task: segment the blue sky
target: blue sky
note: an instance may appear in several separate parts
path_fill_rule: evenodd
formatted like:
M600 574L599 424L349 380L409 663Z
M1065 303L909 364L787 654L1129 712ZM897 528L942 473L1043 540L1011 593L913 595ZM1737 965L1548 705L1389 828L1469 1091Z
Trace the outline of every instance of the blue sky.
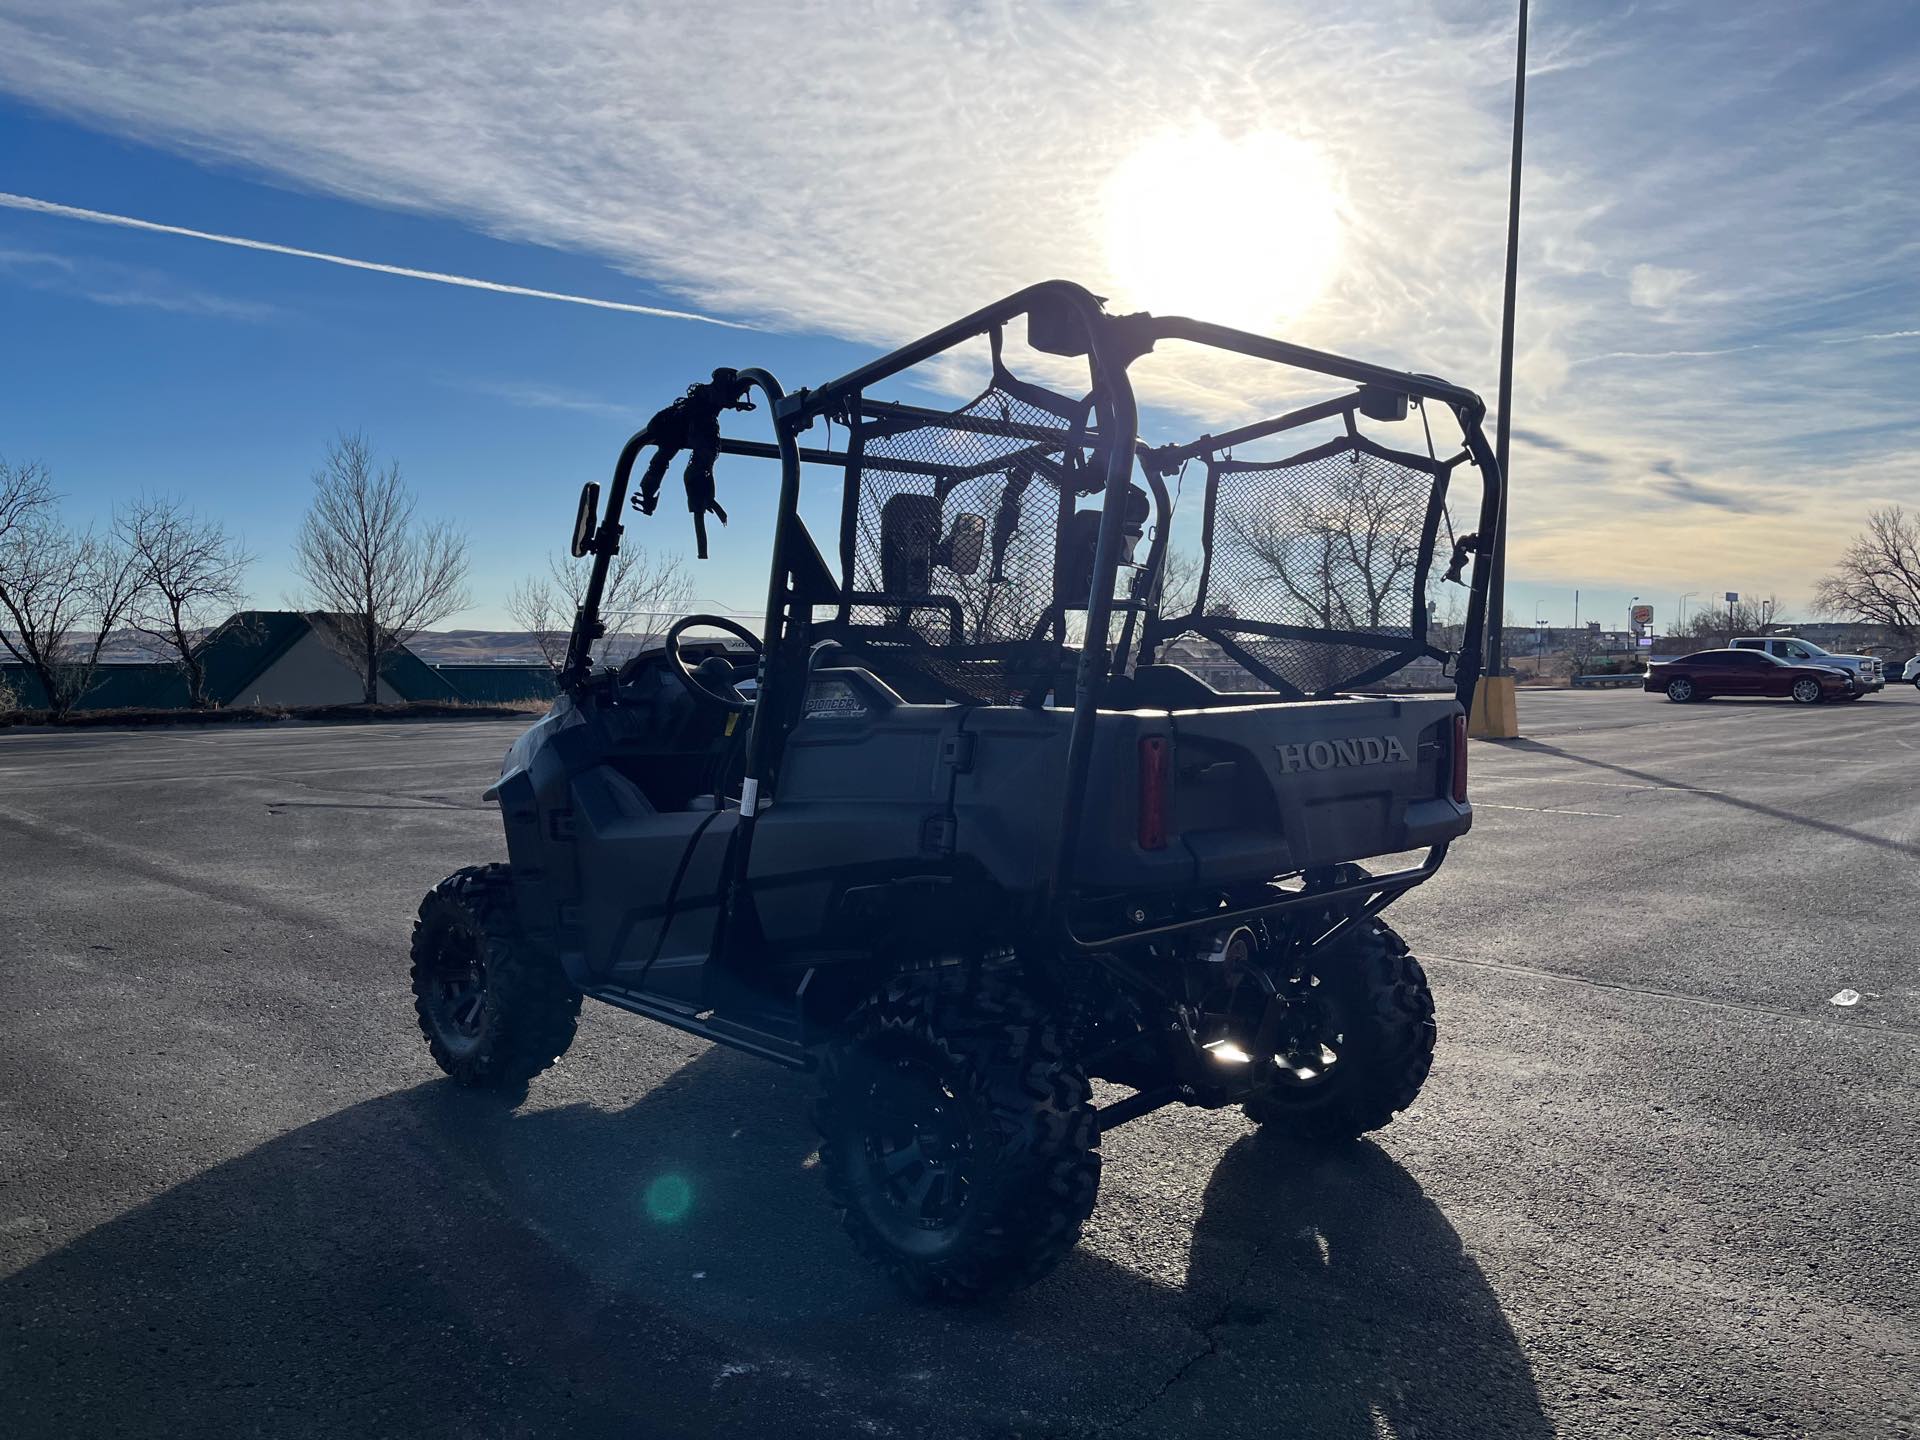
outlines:
M757 363L798 374L855 364L867 349L826 338L739 331L432 284L200 242L0 209L0 325L33 344L7 346L0 360L0 454L46 460L75 520L105 521L115 502L143 488L180 494L240 532L259 557L249 581L256 602L273 607L298 595L288 556L323 447L340 428L362 429L418 489L423 514L457 517L473 543L475 608L449 624L504 628L504 593L565 540L578 485L605 477L627 434L684 385L721 364ZM339 201L101 134L18 104L0 102L0 154L7 155L2 190L393 263L668 308L673 298L594 258L489 237L457 222ZM765 478L750 465L725 495L740 535L696 575L698 596L726 609L749 604L765 573L753 563L770 515ZM640 544L685 549L685 516L668 512L629 531Z
M563 537L574 489L605 474L625 434L685 383L719 364L761 364L803 385L1032 279L1080 278L1123 308L1187 309L1493 391L1511 56L1511 6L1458 0L1364 6L1342 16L1306 2L727 6L473 3L454 12L417 0L230 0L222 5L0 0L0 192L370 260L723 317L752 332L463 289L0 207L0 454L45 460L81 520L142 488L179 491L246 534L260 603L293 598L286 554L321 447L337 429L360 428L404 467L429 513L460 518L475 546L475 607L453 624L500 626L507 589ZM1682 591L1776 593L1791 611L1872 504L1920 501L1910 394L1920 378L1920 22L1910 4L1536 5L1515 420L1512 613L1521 621L1617 615L1634 593L1668 611ZM733 523L695 584L715 608L751 608L759 596L769 484L754 466L721 471ZM1217 430L1267 400L1223 373L1148 391L1161 424ZM644 544L683 550L685 517L670 510L631 531Z

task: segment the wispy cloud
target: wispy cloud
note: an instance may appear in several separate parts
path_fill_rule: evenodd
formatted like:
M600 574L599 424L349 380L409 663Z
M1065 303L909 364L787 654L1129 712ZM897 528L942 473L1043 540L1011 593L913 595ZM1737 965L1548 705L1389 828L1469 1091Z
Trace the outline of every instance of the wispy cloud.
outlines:
M636 404L631 402L624 404L535 382L462 379L447 382L457 387L525 408L557 410L632 419L636 412Z
M105 260L20 249L0 249L0 272L36 289L51 290L107 306L154 309L172 313L248 321L264 320L278 312L271 304L233 298L186 286L157 271Z
M1647 487L1658 496L1683 505L1702 506L1745 514L1770 511L1779 508L1752 491L1707 483L1682 472L1676 461L1665 459L1654 462L1648 467L1651 477Z
M1672 305L1699 278L1694 272L1680 268L1643 263L1632 266L1628 273L1628 298L1631 304L1644 308L1663 310Z
M1651 361L1712 358L1737 354L1762 348L1758 344L1711 349L1689 350L1673 349L1654 351L1619 350L1575 359L1569 364L1581 365L1620 360L1637 361Z
M1606 465L1611 463L1611 457L1597 451L1585 448L1553 435L1529 427L1514 425L1510 432L1513 440L1586 465Z
M1503 246L1513 13L1498 0L1395 0L1334 15L1316 0L1143 0L1113 6L926 0L871 23L826 0L693 7L478 0L455 22L432 0L239 0L219 6L155 7L140 0L12 0L0 18L0 86L94 125L361 201L453 217L498 235L602 256L683 298L689 311L874 342L898 341L1026 282L1056 274L1082 280L1123 308L1165 308L1167 287L1116 263L1110 183L1146 146L1208 126L1234 145L1276 133L1313 148L1334 184L1310 217L1269 172L1203 193L1172 182L1152 213L1189 268L1288 266L1297 228L1333 234L1337 258L1324 291L1302 310L1262 309L1251 283L1238 319L1317 345L1493 388ZM1910 140L1920 124L1915 29L1895 5L1839 23L1795 0L1708 7L1650 1L1586 21L1560 9L1535 13L1514 412L1532 438L1515 450L1514 570L1603 580L1713 567L1743 587L1799 592L1872 501L1912 497L1908 437L1876 429L1891 397L1920 383L1908 321L1920 312L1920 169ZM1153 398L1217 423L1270 398L1253 386L1162 381ZM257 247L380 271L402 269L264 244Z

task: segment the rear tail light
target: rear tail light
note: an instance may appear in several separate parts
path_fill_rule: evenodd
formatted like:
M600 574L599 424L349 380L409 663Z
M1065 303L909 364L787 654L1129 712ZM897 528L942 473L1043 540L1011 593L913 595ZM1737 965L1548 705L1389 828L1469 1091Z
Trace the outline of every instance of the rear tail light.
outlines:
M1455 803L1464 805L1467 801L1468 778L1467 717L1463 713L1453 716L1453 740L1451 754L1452 779L1451 784L1451 795Z
M1165 849L1169 782L1169 746L1165 736L1150 736L1141 739L1138 748L1138 845L1145 850Z

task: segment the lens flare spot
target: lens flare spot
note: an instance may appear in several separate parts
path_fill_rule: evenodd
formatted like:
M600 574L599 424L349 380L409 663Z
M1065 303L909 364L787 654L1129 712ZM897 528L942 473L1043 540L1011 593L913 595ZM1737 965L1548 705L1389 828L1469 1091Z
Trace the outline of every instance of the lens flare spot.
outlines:
M644 1205L648 1217L657 1223L668 1224L678 1223L689 1213L693 1200L693 1191L690 1183L685 1177L675 1174L667 1174L658 1177L649 1184L644 1197Z

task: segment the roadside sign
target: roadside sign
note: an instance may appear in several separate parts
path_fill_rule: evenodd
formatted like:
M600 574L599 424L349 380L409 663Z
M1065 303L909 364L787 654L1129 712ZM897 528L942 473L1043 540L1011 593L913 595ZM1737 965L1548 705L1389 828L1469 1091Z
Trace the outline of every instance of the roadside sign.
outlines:
M1654 642L1652 636L1640 636L1638 643L1641 648L1651 648Z
M1738 592L1725 592L1725 601L1730 604L1738 603L1740 597Z
M1652 622L1654 613L1652 605L1636 605L1631 608L1631 620L1636 625L1646 625Z

